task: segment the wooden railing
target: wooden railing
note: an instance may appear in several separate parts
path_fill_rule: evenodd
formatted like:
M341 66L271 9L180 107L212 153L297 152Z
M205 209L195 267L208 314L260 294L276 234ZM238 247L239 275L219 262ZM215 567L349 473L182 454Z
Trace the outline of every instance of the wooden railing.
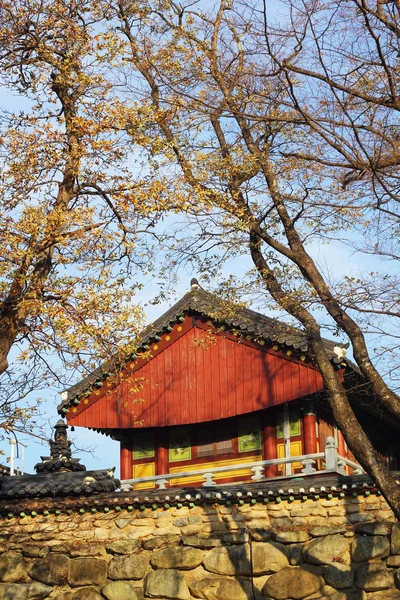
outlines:
M324 452L311 454L246 463L217 467L203 471L199 470L165 474L121 481L121 490L128 491L135 488L137 484L154 483L160 489L165 489L172 479L174 480L201 476L204 480L201 486L208 487L216 486L215 477L225 472L240 471L247 469L251 470L253 474L250 479L257 482L265 480L264 472L266 467L283 465L287 466L285 475L269 478L275 480L321 474L335 473L347 475L346 466L353 470L351 474L355 475L364 473L360 465L338 454L335 439L328 436ZM300 463L303 467L300 473L295 474L291 472L292 463ZM316 469L317 461L322 461L324 469Z

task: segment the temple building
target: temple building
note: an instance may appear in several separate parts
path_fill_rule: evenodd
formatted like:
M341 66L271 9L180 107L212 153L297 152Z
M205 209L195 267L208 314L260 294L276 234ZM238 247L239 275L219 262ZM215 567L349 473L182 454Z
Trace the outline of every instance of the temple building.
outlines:
M111 360L63 393L59 411L70 425L85 427L103 433L120 442L121 480L142 479L134 485L135 490L155 487L157 478L166 477L169 486L199 486L207 475L219 484L257 480L253 466L266 460L261 477L295 476L308 471L324 471L324 457L313 456L323 451L328 440L334 439L338 455L343 458L342 473L349 473L355 465L342 434L335 424L328 402L321 375L309 350L304 332L248 309L230 305L201 287L196 280L192 280L190 291L142 333L135 354L128 357L123 365ZM324 339L326 349L346 388L358 418L390 469L398 468L398 425L378 406L355 366L347 359L345 345Z

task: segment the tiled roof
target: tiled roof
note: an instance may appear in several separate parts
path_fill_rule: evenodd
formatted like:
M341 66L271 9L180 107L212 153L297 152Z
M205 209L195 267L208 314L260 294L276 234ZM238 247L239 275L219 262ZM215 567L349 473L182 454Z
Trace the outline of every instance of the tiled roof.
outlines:
M0 477L0 500L13 499L36 498L50 497L81 496L97 494L104 492L112 492L116 490L120 487L120 481L114 477L114 469L104 470L72 472L30 475L12 476L14 477L6 476Z
M256 338L292 348L297 351L307 354L309 350L306 336L303 331L257 312L250 309L230 304L213 294L201 288L196 282L184 296L160 317L147 327L139 337L139 348L161 333L181 317L187 314L197 314L226 325L245 334L250 334ZM63 401L58 407L59 413L75 398L88 391L93 384L102 379L104 375L116 369L118 365L111 359L103 364L79 382L65 391ZM329 358L336 363L343 362L346 347L342 344L327 339L323 339ZM335 352L339 347L343 352Z
M257 483L227 484L210 488L173 488L162 490L110 491L96 495L79 492L72 498L56 493L42 501L37 497L34 502L26 495L0 495L0 516L18 516L22 510L26 515L33 510L37 513L48 514L55 511L65 512L74 511L82 513L86 511L95 512L103 512L152 508L150 509L190 506L209 504L234 504L279 503L286 500L290 502L297 499L304 500L308 499L317 501L321 498L345 497L361 495L380 494L376 486L367 475L347 476L336 474L329 474L312 477L278 480L267 480ZM400 472L391 472L398 484ZM7 501L15 498L11 503ZM20 479L14 476L13 480ZM34 476L35 480L40 476Z

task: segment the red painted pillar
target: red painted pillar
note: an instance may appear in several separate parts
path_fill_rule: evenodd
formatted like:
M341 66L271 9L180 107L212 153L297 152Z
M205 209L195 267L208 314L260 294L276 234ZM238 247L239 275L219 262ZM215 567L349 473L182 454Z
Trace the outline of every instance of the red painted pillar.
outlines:
M312 454L317 452L316 424L316 419L315 410L311 402L303 402L303 419L304 441L304 454Z
M121 480L130 479L133 477L132 470L132 450L130 442L122 441L120 447L120 476Z
M166 430L161 428L156 431L155 439L156 445L156 474L158 475L167 474L168 464L168 443L167 439Z
M276 412L270 409L262 412L261 424L263 431L263 460L277 459L276 427ZM273 477L277 476L277 466L267 466L265 470L265 477Z

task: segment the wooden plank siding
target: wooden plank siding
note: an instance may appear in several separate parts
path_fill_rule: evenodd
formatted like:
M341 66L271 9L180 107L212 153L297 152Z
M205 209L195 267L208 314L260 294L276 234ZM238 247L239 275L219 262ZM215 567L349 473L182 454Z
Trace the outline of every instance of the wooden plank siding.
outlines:
M121 381L112 384L105 382L102 387L96 390L77 407L70 409L67 418L69 424L101 429L171 426L217 420L251 412L278 405L323 390L322 377L315 367L251 341L243 341L221 331L211 337L204 329L193 324L191 318L187 317L185 323L151 347L152 356L145 360L141 359L127 366L127 373L121 373Z

